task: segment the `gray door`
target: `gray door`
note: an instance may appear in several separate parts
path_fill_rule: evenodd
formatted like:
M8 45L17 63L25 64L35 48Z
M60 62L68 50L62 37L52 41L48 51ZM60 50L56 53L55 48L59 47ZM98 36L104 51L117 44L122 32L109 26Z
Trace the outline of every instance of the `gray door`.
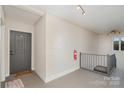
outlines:
M31 33L20 32L14 31L10 31L10 73L13 74L19 72L21 72L31 70Z

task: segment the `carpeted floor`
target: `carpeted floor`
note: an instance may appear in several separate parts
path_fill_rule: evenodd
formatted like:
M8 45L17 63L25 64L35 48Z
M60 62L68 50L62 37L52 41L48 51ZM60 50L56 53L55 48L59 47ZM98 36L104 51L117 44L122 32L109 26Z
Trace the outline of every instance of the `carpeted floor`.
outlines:
M79 69L79 70L73 72L60 78L59 78L48 83L44 83L38 76L36 73L33 73L32 75L21 77L18 78L21 79L24 84L25 88L113 88L124 87L124 71L117 71L119 70L115 71L115 73L111 76L113 77L107 77L96 73L90 72L86 70ZM10 76L10 77L6 79L9 80L13 80L14 78L14 76Z

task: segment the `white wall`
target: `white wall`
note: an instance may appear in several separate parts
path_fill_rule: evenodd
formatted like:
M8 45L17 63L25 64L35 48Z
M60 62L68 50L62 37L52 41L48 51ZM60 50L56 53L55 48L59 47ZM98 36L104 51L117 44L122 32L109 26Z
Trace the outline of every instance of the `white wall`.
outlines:
M99 39L98 46L99 46L98 51L99 54L106 54L104 55L109 54L113 53L112 52L112 36L108 35L105 33L101 34L99 34L99 38L97 39Z
M103 34L99 34L99 44L98 53L101 54L106 54L104 55L108 54L112 54L115 53L117 58L117 68L121 70L124 70L124 51L113 51L112 48L112 38L115 36L120 36L124 36L124 33L122 33L119 35L114 35L114 36L112 35L108 35L105 33Z
M10 55L9 56L10 52L9 54L10 49L10 45L9 47L10 43L10 30L20 31L24 32L28 32L32 33L32 71L34 68L34 26L32 25L23 23L13 19L10 19L6 17L6 31L5 36L6 34L5 38L5 42L6 40L5 45L5 51L6 61L5 59L6 65L6 76L9 76L10 70L10 57L9 59Z
M51 80L61 76L75 70L79 68L79 52L83 52L96 53L98 48L97 45L98 40L97 35L97 34L93 32L87 31L76 25L72 24L72 23L58 17L53 16L51 15L47 15L46 18L46 82L50 81ZM73 56L73 52L75 48L78 52L78 58L76 62L74 62Z
M2 14L1 13L2 7L0 5L0 83L1 81L2 76L1 75L2 71L1 66L2 68L2 23L1 16ZM1 84L0 86L1 88Z
M34 37L35 44L34 42L35 47L34 45L35 51L34 49L35 53L34 55L35 59L34 58L35 63L34 65L35 67L35 72L39 75L41 79L45 81L46 75L46 54L45 56L46 52L45 54L46 51L45 42L46 44L45 39L45 17L41 17L37 23L35 25L35 31L34 35L35 39Z
M5 42L4 38L5 34L5 30L4 17L4 12L2 6L0 6L0 82L5 80L5 66L4 59L5 61L4 50L4 42Z

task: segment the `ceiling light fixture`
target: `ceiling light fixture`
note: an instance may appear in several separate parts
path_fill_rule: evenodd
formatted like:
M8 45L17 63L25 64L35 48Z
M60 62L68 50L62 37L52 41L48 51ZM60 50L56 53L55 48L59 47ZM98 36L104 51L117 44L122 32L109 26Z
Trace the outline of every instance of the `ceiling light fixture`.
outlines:
M113 35L120 34L122 32L115 30L113 30L108 33L106 34L108 35L112 34Z
M82 15L85 15L85 12L81 5L79 5L75 8L78 10L81 10L82 11Z

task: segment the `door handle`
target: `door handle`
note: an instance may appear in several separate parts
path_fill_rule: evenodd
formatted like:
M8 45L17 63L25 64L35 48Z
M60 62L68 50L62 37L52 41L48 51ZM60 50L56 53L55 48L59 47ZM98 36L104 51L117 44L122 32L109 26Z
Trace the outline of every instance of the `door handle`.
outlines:
M10 51L10 55L14 55L14 53L11 49Z

